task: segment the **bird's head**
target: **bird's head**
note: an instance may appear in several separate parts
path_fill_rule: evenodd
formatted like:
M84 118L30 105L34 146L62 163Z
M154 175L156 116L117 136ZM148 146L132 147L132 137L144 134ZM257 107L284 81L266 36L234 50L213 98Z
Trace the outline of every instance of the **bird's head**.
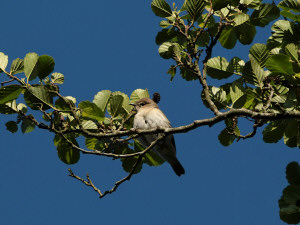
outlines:
M130 103L130 105L133 105L135 110L138 111L143 108L153 107L154 108L158 108L157 104L152 100L149 98L143 98L139 100L134 103Z

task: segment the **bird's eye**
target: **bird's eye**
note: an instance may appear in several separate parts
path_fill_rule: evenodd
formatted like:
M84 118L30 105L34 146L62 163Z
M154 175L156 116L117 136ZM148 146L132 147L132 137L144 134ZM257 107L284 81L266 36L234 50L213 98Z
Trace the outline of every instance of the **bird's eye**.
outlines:
M140 106L143 106L147 103L142 102L141 101Z

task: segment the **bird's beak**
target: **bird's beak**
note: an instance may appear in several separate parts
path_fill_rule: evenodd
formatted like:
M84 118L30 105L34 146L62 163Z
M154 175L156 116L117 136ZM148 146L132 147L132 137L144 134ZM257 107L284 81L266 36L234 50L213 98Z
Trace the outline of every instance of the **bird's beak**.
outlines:
M136 106L136 104L134 103L129 103L129 105Z

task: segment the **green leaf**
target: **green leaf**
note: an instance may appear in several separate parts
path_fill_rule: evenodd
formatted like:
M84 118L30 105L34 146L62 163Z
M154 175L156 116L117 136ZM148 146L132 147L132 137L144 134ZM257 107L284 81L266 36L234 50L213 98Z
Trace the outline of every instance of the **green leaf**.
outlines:
M300 221L299 200L300 202L300 186L296 185L290 185L284 189L282 198L279 201L280 214L280 218L285 222L289 224L298 224Z
M162 164L166 161L163 159L154 152L153 151L149 151L151 152L146 153L143 159L143 161L149 165L150 166L157 166ZM134 146L135 152L139 152L144 150L143 146L137 141L139 140L135 140L134 142Z
M34 70L37 64L39 56L35 53L27 53L24 59L24 70L25 76L26 76L28 80L32 80L36 78L37 75L35 71L34 73Z
M249 83L261 88L262 89L264 85L263 83L264 77L265 79L265 74L263 70L254 58L250 55L249 54L250 60L250 61L246 63L243 69L243 73L242 77Z
M234 27L230 26L226 26L223 30L219 39L219 41L223 47L227 49L233 49L237 41L237 38L236 33Z
M242 4L246 4L247 6L247 7L255 9L259 9L260 3L261 5L262 0L241 0L240 4L241 3Z
M99 92L94 96L93 104L94 103L103 111L101 112L105 112L112 92L109 90L103 90Z
M235 16L233 20L235 24L235 26L238 26L248 21L249 19L249 15L244 13L238 13L236 14L235 15Z
M121 112L122 110L123 98L124 100L123 96L120 95L116 95L111 97L107 110L108 108L108 112L111 116L113 118L117 117Z
M210 85L209 89L209 93L212 100L215 104L218 109L223 109L227 108L227 99L226 92L221 88L212 86L214 87L211 87ZM208 103L206 102L204 92L202 91L201 97L203 102L206 107L209 107Z
M292 148L293 147L300 147L300 125L298 121L294 119L291 119L286 122L288 122L285 130L284 137L284 142L287 146Z
M159 27L166 28L167 28L172 25L172 24L165 20L161 21L159 25L161 26Z
M55 64L54 60L51 56L45 55L41 55L43 56L39 56L37 64L37 71L38 75L41 80L48 76L54 69Z
M245 103L246 99L245 90L241 82L237 81L234 81L230 87L230 95L232 102L233 109L234 108L241 108Z
M169 42L165 42L159 47L158 51L161 57L165 59L170 59L172 57L173 53L173 49L171 48L173 45L173 43Z
M24 119L22 120L21 129L24 134L27 133L32 132L34 130L35 126L35 124L29 119Z
M18 98L18 97L22 91L22 86L18 85L8 85L0 88L0 104L4 104L5 103L13 100Z
M171 75L171 78L170 80L171 82L176 74L176 66L172 65L171 65L167 73Z
M118 95L122 96L123 97L122 108L120 112L120 115L125 116L134 108L132 107L134 106L130 105L129 97L126 94L119 91L117 91L112 93L112 97Z
M215 79L225 79L229 77L233 74L233 70L232 65L230 65L228 61L223 57L218 57L215 57L208 60L207 65L207 74L211 77Z
M266 126L262 133L263 134L263 138L264 142L269 143L276 143L280 140L281 140L284 134L284 132L286 125L285 121L273 121L275 122L271 122L268 126Z
M221 9L225 7L229 4L230 4L230 0L212 0L213 7L214 11L220 10Z
M171 41L179 35L182 35L180 34L176 31L175 30L172 26L171 28L167 29L163 29L157 33L157 35L155 41L157 45L160 45L164 43L165 42Z
M293 43L291 43L285 46L285 51L287 55L291 57L293 61L298 62L299 62L298 59L298 50L297 46Z
M29 81L33 80L38 76L41 80L48 76L53 70L55 64L53 59L51 56L45 55L39 56L35 53L29 53L25 56L24 61L24 72Z
M57 109L64 110L70 110L71 107L75 105L74 104L73 101L65 97L61 98L63 97L59 97L55 102L55 106Z
M180 73L183 79L187 80L188 81L192 81L198 79L197 75L189 69L185 67L184 67L180 69Z
M98 128L95 122L94 122L90 120L83 120L82 125L84 129L89 130L97 130Z
M206 4L207 3L203 0L188 0L184 3L186 4L185 6L188 13L193 20L196 21L201 15L202 14Z
M51 78L52 82L58 84L63 84L64 82L64 75L60 73L54 72L56 73L52 73Z
M11 65L10 73L13 75L24 72L24 60L19 58L18 58L14 60L13 61Z
M232 58L229 64L230 64L230 68L231 66L234 72L235 71L237 73L241 73L245 64L245 62L239 58L237 57L233 57L235 58Z
M78 162L80 158L80 153L77 149L73 149L68 143L62 140L58 143L57 148L57 150L58 156L60 160L67 164L74 164ZM78 144L75 138L70 139L71 138L69 138L72 143L74 143L77 147L78 145Z
M94 103L92 103L88 101L83 101L79 103L78 106L80 108L82 112L82 117L85 117L97 120L99 122L103 121L105 116L104 117L104 112Z
M294 75L293 66L291 62L289 57L283 54L278 54L270 57L266 62L266 67L275 75L280 75L282 74L286 76L286 78L288 78L293 75Z
M295 21L296 22L300 22L300 15L296 15L289 11L281 11L280 14L281 16L286 17L290 19Z
M0 53L0 69L3 71L5 71L6 68L8 63L8 56L1 52Z
M13 133L17 132L18 128L17 123L14 121L9 121L4 125L6 125L6 129L12 133Z
M85 140L85 144L88 149L95 150L103 150L107 147L105 145L106 141L104 140L100 140L96 138L86 138Z
M268 44L269 49L274 48L281 45L284 41L288 40L289 42L290 43L293 38L293 31L292 26L290 21L283 20L279 20L275 22L271 28L272 32L272 36L268 39L267 46Z
M228 132L228 128L225 128L225 129L221 131L221 132L218 136L218 138L220 142L223 146L230 146L234 141L236 137L235 136L235 135Z
M254 58L258 64L263 68L264 67L267 60L269 56L270 52L267 48L267 46L263 44L256 43L250 48L249 53L249 54L253 56L253 60Z
M171 8L168 3L164 0L153 0L151 4L152 11L154 12L156 16L163 17L167 17L172 16L172 12Z
M264 27L270 23L272 21L276 19L280 16L280 11L275 5L271 4L261 4L258 10L255 10L252 14L250 18L252 24L257 26Z
M286 177L288 181L291 185L300 185L300 167L298 163L296 162L293 162L289 163L286 169Z
M203 32L198 38L196 41L196 45L201 46L199 47L204 47L208 45L210 41L210 37L208 32Z
M285 0L281 1L278 5L278 7L284 10L289 11L291 10L295 12L295 13L299 13L300 11L300 2L296 0Z
M134 103L135 102L139 100L140 99L145 98L149 98L149 93L147 89L138 89L134 90L131 94L130 98L130 102Z
M249 23L250 22L246 22L240 25L235 27L236 31L237 39L238 37L239 42L245 45L251 44L255 36L256 32L255 26Z
M6 104L0 104L0 113L3 114L13 114L18 112L17 106L16 104L16 100L13 100L13 101L5 103Z
M41 108L44 110L50 109L53 104L53 99L51 98L47 88L45 86L41 86L39 85L37 86L32 86L28 88L27 89L24 94L24 98L27 105L28 106L32 109L35 110L39 110L37 109Z

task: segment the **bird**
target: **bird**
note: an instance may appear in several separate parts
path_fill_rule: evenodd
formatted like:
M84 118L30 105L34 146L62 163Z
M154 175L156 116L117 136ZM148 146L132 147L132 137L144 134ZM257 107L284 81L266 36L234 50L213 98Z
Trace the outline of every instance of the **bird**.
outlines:
M163 112L159 109L158 105L152 99L148 98L142 98L135 102L130 104L133 105L136 112L133 123L133 128L145 130L149 129L160 128L172 128L170 122ZM174 136L171 133L161 140L154 146L152 150L162 158L170 164L176 174L176 175L180 176L186 172L183 167L176 157L176 149ZM144 148L147 148L151 143L157 139L158 134L149 134L145 135L140 135L137 140L141 143Z

